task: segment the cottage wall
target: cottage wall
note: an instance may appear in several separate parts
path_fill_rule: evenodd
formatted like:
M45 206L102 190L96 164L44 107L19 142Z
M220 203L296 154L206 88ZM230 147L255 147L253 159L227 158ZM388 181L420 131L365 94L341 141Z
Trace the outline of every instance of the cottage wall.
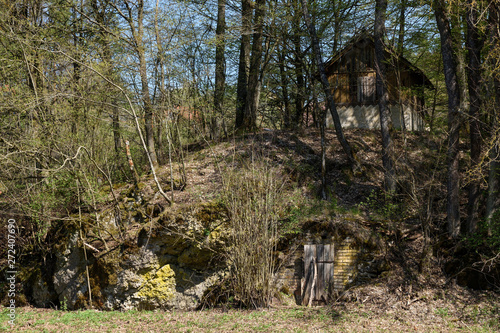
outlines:
M363 32L351 42L331 60L326 65L326 70L343 128L355 128L380 129L377 101L374 44L373 36ZM386 85L393 123L396 128L402 128L403 122L408 130L417 131L424 130L424 123L421 115L424 107L423 92L425 88L433 89L432 83L428 79L425 74L401 56L397 55L387 47L384 54L387 62L386 71ZM330 115L327 115L327 126L333 126ZM404 117L401 109L398 105L403 105Z
M376 129L380 129L380 122L379 109L377 105L359 105L355 106L337 106L337 112L338 112L342 128L347 129L353 128ZM403 105L404 119L404 123L407 130L414 131L424 131L424 122L421 116L409 105ZM390 107L394 127L398 129L402 129L402 117L400 105L391 105ZM327 127L333 127L333 121L330 113L328 112L326 117Z
M332 90L335 103L341 105L346 104L359 105L376 104L377 100L376 87L376 74L374 70L367 70L367 71L347 73L334 73L329 76L329 80ZM420 85L408 71L401 71L398 76L394 71L390 71L387 75L387 86L389 99L390 103L397 103L400 101L406 104L413 103L418 94L415 90Z

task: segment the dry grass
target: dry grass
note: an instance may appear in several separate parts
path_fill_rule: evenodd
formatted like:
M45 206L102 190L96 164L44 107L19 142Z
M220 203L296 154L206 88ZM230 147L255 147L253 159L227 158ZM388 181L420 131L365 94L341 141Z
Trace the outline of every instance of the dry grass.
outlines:
M319 130L307 129L299 133L284 131L263 131L259 133L229 138L224 142L213 144L209 147L207 143L188 147L184 163L186 172L187 184L182 191L176 190L174 194L176 203L182 204L213 199L220 191L222 182L220 170L232 164L235 159L251 158L251 151L266 157L271 164L282 167L297 185L319 186L320 174L320 154L321 150ZM358 129L345 131L346 137L351 143L366 171L363 177L353 177L345 156L333 130L326 130L327 150L327 180L342 204L346 206L356 205L375 189L379 189L383 181L383 172L381 162L381 147L379 135L373 131ZM405 145L399 132L395 142L399 155L397 156L398 164L402 169L401 174L407 176L411 170L417 174L413 175L420 185L424 185L423 181L430 177L429 171L442 161L437 161L434 155L440 148L442 142L425 134L408 133ZM165 189L170 186L170 173L168 167L158 171ZM174 179L180 178L179 165L174 163ZM401 181L410 181L409 178ZM305 194L316 195L310 192ZM432 162L432 165L425 164Z
M384 304L368 300L355 302L337 303L332 307L321 307L277 306L264 310L256 311L232 309L225 310L217 309L185 312L175 311L155 311L103 312L91 310L71 312L46 309L24 308L17 309L16 325L12 327L7 326L6 309L1 310L1 329L16 332L28 331L39 332L146 332L372 332L498 332L500 328L500 301L494 294L476 293L460 289L434 292L430 290L421 293L417 299L393 301L383 286L378 292L382 298L387 294ZM373 296L377 293L373 288Z

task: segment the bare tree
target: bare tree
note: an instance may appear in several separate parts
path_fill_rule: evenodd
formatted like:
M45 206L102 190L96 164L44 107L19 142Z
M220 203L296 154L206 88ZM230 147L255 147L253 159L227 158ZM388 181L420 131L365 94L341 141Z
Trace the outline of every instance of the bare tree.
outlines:
M386 64L384 44L383 40L385 33L385 21L387 6L387 0L377 0L375 7L375 30L374 37L376 61L375 60L376 76L376 84L381 127L382 143L382 159L384 170L384 188L390 193L394 193L396 190L395 170L393 157L394 153L394 148L391 136L392 125L391 112L388 106L389 95L386 85Z
M481 96L480 90L481 80L481 55L482 43L478 29L478 5L476 1L468 0L468 5L466 18L467 28L468 68L467 69L468 73L469 107L469 126L470 136L471 170L477 169L480 163L481 153L481 128L480 124ZM478 202L480 185L478 179L471 179L469 184L468 191L469 198L467 222L463 229L469 233L475 232L477 228L478 212Z
M252 50L250 60L250 64L248 80L248 85L244 113L243 126L248 130L253 130L256 128L257 112L259 104L261 88L261 79L260 81L263 46L263 30L264 18L266 11L266 0L257 0L255 3L254 25L254 30L252 44Z
M488 232L491 236L494 219L499 219L500 209L500 113L499 109L500 103L500 84L498 62L496 56L493 60L494 65L493 72L497 75L493 75L493 85L495 100L495 104L492 110L492 135L491 146L489 150L489 160L488 191L486 213L486 218L488 226ZM490 2L490 9L489 26L492 49L497 53L500 48L500 5L494 2Z
M144 111L145 131L145 138L149 155L154 167L158 167L158 160L155 147L153 125L153 107L150 95L146 59L146 52L144 40L144 25L145 7L144 0L138 0L135 2L128 0L123 0L124 12L117 3L111 3L117 12L127 23L130 29L131 39L129 43L132 47L139 61L138 67L141 85L141 94Z
M224 131L226 131L225 126L223 105L224 103L225 81L226 76L225 69L225 34L226 24L225 15L226 5L225 0L218 0L217 28L216 29L216 56L215 60L216 64L215 73L215 83L214 104L216 115L212 121L213 128L212 132L215 136L219 135L218 131L217 120L219 117Z
M447 211L448 231L451 237L458 237L460 230L460 221L459 200L460 188L459 183L460 179L459 168L459 132L461 123L460 116L460 93L457 75L456 63L454 58L454 54L451 30L444 0L433 0L433 7L441 39L441 52L443 60L443 66L448 97L448 146L447 161L448 167L447 190Z
M333 97L332 92L326 73L324 63L322 59L322 53L320 48L319 39L317 35L315 26L312 22L309 14L307 0L302 0L302 8L305 22L309 32L312 43L312 47L322 86L323 86L323 91L327 99L328 107L332 116L333 122L335 126L336 135L345 153L352 168L358 170L360 169L360 165L344 135L341 125L340 120ZM324 124L326 114L323 112L320 122Z
M244 123L245 113L245 107L247 96L247 91L250 62L250 38L252 27L251 21L253 11L249 0L242 0L242 26L240 46L239 61L238 74L237 89L236 116L235 127L238 128L242 127Z

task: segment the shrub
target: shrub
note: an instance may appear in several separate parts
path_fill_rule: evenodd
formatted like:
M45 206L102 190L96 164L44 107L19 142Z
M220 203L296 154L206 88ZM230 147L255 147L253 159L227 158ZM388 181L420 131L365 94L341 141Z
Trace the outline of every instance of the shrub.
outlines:
M231 268L232 288L236 299L247 306L254 307L268 306L274 293L273 284L273 276L275 268L275 249L279 238L278 221L282 207L281 202L281 192L284 182L279 169L271 166L262 158L256 159L252 156L252 162L239 161L239 167L233 165L223 172L224 195L223 199L228 208L232 226L230 240L225 252Z

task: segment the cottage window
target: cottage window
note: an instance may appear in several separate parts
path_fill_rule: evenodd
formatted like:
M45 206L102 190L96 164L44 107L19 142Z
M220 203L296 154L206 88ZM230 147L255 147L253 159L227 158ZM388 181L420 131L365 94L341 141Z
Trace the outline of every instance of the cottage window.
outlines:
M363 77L358 77L357 92L357 99L359 103L365 103L374 102L376 94L375 95L376 90L375 83L375 77L373 76L365 76Z

